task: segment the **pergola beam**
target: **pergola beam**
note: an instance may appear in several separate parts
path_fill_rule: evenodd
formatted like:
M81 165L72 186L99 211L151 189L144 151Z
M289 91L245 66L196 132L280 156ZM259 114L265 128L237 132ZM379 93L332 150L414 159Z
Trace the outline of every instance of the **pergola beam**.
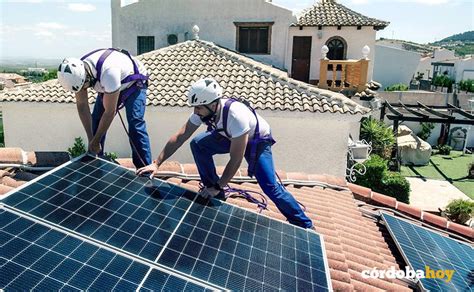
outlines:
M444 114L439 112L432 109L420 102L417 102L420 106L422 108L426 111L441 118L449 119L450 120L454 119L455 118L450 115Z
M402 117L394 115L387 115L386 117L390 120L406 121L417 122L424 122L439 123L448 124L446 123L455 124L470 125L474 125L474 120L449 119L441 118L425 118L421 117L405 116Z
M417 116L419 116L423 118L429 118L429 116L412 109L408 107L407 107L402 103L400 103L403 108L409 112Z
M391 104L387 102L387 106L390 111L396 115L399 116L403 117L403 114L396 110Z
M470 119L474 119L474 115L471 114L460 108L453 105L449 103L448 102L448 106L451 108L449 109L465 117Z

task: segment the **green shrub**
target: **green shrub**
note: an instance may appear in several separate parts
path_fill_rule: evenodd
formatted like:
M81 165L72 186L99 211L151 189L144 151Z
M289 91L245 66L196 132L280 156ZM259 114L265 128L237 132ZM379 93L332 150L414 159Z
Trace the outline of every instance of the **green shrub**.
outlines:
M77 157L85 153L86 153L86 146L84 143L82 138L80 137L76 137L75 140L74 145L67 150L72 157Z
M474 162L469 165L468 174L468 178L473 179L474 179Z
M382 182L384 177L385 177L388 170L387 161L382 159L379 155L373 154L369 158L364 164L366 168L366 173L363 175L356 174L356 180L357 184L368 187L373 188L381 188Z
M105 152L104 154L105 158L111 161L115 160L119 157L118 156L115 152Z
M422 127L421 131L417 134L418 137L423 140L427 140L431 134L431 133L435 126L434 124L429 122L425 123L426 122L421 122L421 127Z
M437 75L437 76L433 78L432 83L433 85L438 86L444 87L451 88L455 81L448 76L446 75Z
M460 90L462 90L468 92L474 92L474 80L470 79L466 79L468 80L462 80L459 82L459 86Z
M473 202L469 200L458 199L451 201L446 207L445 212L448 218L453 221L457 223L462 224L466 223L473 215L474 217L474 202Z
M390 86L385 88L385 91L407 91L409 89L407 85L402 83L397 83L399 84L394 84Z
M399 202L409 203L410 185L406 178L395 172L388 172L386 176L384 177L383 182L383 191L380 193L396 198Z
M356 173L356 183L362 186L370 188L374 191L396 198L397 200L408 204L409 200L410 186L408 181L398 173L390 172L388 171L387 162L377 155L371 155L369 159L364 162L366 169L366 173L363 175ZM360 171L361 167L358 168Z
M388 127L381 121L376 120L371 117L362 120L361 125L360 134L360 138L372 143L372 153L376 154L384 158L388 158L390 154L390 150L395 141L395 138L391 129Z
M452 147L448 145L443 145L438 147L438 154L445 155L449 155L451 150L452 150Z

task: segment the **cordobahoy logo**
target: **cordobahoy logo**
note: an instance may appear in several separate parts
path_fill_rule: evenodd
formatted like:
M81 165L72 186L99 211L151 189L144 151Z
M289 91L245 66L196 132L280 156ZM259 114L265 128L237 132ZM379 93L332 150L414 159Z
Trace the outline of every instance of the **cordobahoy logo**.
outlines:
M455 271L453 270L435 270L426 265L424 270L414 270L407 266L406 265L405 270L395 270L395 267L392 266L389 270L380 270L375 267L369 270L365 270L361 273L363 278L377 278L400 279L411 279L411 280L427 278L428 279L444 279L448 283L451 281Z

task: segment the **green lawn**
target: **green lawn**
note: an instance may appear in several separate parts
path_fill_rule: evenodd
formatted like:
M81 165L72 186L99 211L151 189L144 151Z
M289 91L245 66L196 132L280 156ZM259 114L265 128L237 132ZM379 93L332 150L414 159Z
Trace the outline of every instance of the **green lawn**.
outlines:
M401 174L406 177L421 177L442 180L447 180L471 198L474 199L474 179L468 179L467 176L470 163L474 162L474 155L462 155L462 151L451 151L451 155L432 155L429 164L426 166L402 166Z

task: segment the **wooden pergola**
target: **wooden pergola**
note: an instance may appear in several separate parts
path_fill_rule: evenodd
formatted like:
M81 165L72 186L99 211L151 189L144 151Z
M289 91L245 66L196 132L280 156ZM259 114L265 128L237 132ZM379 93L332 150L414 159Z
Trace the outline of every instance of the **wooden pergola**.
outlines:
M390 103L385 101L381 109L380 121L383 121L385 117L393 121L393 131L396 138L400 122L407 121L413 122L438 123L442 125L440 136L447 137L452 124L467 125L474 125L474 115L460 108L448 103L446 106L427 106L420 102L416 104L405 104L401 102L395 103ZM395 144L393 148L392 147L391 160L395 163L394 168L399 171L400 165L400 161L398 155L398 149L396 139ZM444 144L445 140L441 142Z

